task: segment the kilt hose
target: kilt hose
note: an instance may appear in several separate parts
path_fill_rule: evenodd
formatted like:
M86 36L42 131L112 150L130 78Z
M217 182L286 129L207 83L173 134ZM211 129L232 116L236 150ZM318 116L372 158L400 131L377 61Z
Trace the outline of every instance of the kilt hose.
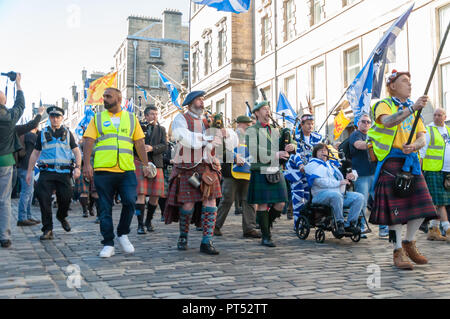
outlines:
M157 174L154 178L150 179L151 178L144 177L143 170L143 166L141 162L135 159L136 170L135 171L138 184L137 189L137 194L142 195L160 197L164 195L164 174L162 168L157 168Z
M397 197L393 191L393 185L395 177L391 176L383 171L385 169L392 174L395 175L402 170L405 159L399 158L390 158L384 163L379 177L376 183L374 202L369 221L373 224L380 225L392 225L405 224L411 220L425 218L425 220L429 220L438 218L433 202L423 175L415 176L415 192L404 198Z
M251 171L250 183L248 193L248 202L250 205L257 204L269 204L285 202L289 201L287 192L287 188L285 179L282 174L279 183L273 184L267 182L265 174L262 174L258 171Z
M433 201L434 205L439 206L443 206L450 205L450 190L445 190L444 185L444 177L446 173L441 171L437 172L428 171L424 171L423 174L425 178L427 185Z

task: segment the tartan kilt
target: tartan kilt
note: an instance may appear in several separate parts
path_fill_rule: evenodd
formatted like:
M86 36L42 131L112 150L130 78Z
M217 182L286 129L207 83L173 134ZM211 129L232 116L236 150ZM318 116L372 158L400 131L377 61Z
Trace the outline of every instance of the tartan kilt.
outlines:
M160 197L164 195L164 174L162 168L157 168L157 175L152 179L144 177L143 166L141 162L135 159L135 164L136 168L135 172L138 184L136 190L138 195L144 195L151 196Z
M93 178L90 183L87 183L83 177L83 173L81 171L81 176L76 181L75 187L77 192L80 194L84 194L95 193L96 191L95 184L93 180Z
M164 195L160 196L163 198L167 198L168 194L169 186L169 181L171 174L172 170L172 166L168 167L169 168L163 169L164 177Z
M289 200L288 197L286 182L282 173L281 178L279 183L275 184L268 183L266 179L265 174L262 174L258 171L253 171L252 169L249 185L247 200L249 205L256 204L266 204L286 202Z
M444 177L445 173L441 171L437 172L428 171L424 171L423 174L425 178L427 185L433 201L434 205L439 206L443 206L450 205L450 190L445 190L444 185Z
M433 202L423 175L416 176L415 181L415 192L408 197L400 198L394 195L392 184L393 185L395 178L383 172L383 168L395 175L400 172L404 163L405 159L399 158L390 158L384 163L379 177L376 183L374 201L369 221L373 224L380 225L390 225L405 224L411 220L424 218L427 220L438 218Z

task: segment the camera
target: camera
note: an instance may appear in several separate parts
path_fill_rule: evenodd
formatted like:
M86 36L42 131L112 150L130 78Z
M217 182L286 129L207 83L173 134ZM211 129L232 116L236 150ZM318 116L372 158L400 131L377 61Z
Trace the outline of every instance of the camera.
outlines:
M17 74L16 72L11 71L7 73L1 73L2 76L7 76L13 83L16 80Z

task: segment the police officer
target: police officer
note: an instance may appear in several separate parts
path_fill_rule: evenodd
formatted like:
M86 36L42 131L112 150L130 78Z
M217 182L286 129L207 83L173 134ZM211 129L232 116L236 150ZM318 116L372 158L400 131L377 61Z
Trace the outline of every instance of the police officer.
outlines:
M68 233L71 229L70 225L66 219L71 201L72 195L71 174L76 180L80 175L81 153L71 132L67 128L62 125L64 110L55 106L46 109L50 119L51 125L44 128L38 135L35 147L30 157L26 181L31 185L34 168L37 161L39 159L38 167L40 168L40 174L36 190L36 194L39 201L41 211L43 227L42 228L43 234L39 240L49 240L53 239L53 227L51 201L52 194L55 190L58 204L58 209L56 217L61 223L63 229ZM73 166L73 154L75 157L75 166Z

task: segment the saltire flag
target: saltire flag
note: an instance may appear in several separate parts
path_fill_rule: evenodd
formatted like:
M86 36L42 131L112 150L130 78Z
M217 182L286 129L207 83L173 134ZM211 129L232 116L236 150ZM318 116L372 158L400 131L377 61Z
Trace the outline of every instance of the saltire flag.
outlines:
M94 117L95 115L95 113L90 105L85 105L84 116L79 123L76 129L75 130L76 135L81 138L82 137L90 122Z
M206 5L210 7L216 8L219 11L223 11L235 13L237 14L241 13L246 12L249 10L251 0L193 0L194 3L202 5Z
M147 93L143 88L136 84L136 86L139 90L143 92L145 101L148 102L147 95Z
M349 87L347 94L347 98L353 110L355 125L357 125L362 113L370 114L371 102L371 98L379 98L384 80L383 76L385 71L386 64L395 61L395 51L394 43L398 35L401 31L409 16L414 6L414 3L403 15L399 17L384 35L375 48L363 68Z
M166 78L165 78L159 70L156 70L158 73L162 81L168 90L169 91L172 103L179 109L181 110L182 109L179 104L177 100L179 95L178 91L174 85Z
M124 110L128 112L133 113L134 113L133 104L133 98L129 99L131 100L126 100L125 105L121 107L123 111Z
M296 112L294 110L286 97L283 93L280 93L276 110L277 116L278 118L282 118L282 114L284 113L285 117L285 119L293 125L295 125L295 123L297 116Z
M252 112L248 104L247 105L247 116L251 118L252 116Z
M334 120L334 134L335 140L337 140L348 125L351 121L351 120L346 117L343 110L341 110Z
M91 106L103 105L103 95L105 90L110 87L117 88L117 72L114 72L100 78L92 82L91 83L88 89L86 101L85 100L86 105L93 105Z

